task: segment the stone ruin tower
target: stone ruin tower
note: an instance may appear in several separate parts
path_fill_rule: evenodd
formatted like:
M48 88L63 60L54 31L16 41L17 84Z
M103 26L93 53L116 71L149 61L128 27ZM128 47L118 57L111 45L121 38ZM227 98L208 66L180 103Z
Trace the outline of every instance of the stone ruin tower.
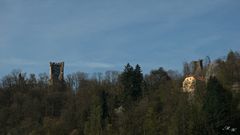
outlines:
M197 61L193 61L191 62L192 68L192 75L197 76L202 76L203 66L203 60L201 59Z
M204 81L203 70L203 60L200 60L196 61L192 61L190 65L191 65L191 74L185 78L182 85L184 86L182 86L183 88L183 92L193 93L195 91L196 87L197 80Z
M50 62L50 81L49 79L50 84L53 84L57 82L63 82L64 80L64 62L54 63L56 62Z

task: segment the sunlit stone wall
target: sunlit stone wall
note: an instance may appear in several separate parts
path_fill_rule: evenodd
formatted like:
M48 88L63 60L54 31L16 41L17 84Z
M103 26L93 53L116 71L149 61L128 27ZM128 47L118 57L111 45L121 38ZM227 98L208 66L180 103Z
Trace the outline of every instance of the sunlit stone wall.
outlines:
M194 92L194 91L196 88L196 79L192 76L188 77L187 76L183 82L183 92Z

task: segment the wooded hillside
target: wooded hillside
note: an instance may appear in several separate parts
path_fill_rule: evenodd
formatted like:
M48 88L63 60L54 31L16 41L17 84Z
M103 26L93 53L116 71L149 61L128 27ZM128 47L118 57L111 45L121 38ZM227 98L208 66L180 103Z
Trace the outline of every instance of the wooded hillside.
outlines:
M47 74L40 74L40 75L21 73L15 70L1 79L0 86L0 134L3 135L160 135L208 135L231 134L240 134L240 53L231 51L227 54L226 59L220 59L216 60L211 63L217 65L214 69L214 76L210 77L207 83L203 82L197 83L197 87L193 95L182 92L182 83L185 76L176 72L162 68L152 70L149 74L143 75L140 65L133 66L129 64L123 67L123 72L109 71L104 74L100 73L93 75L80 72L70 74L65 77L65 83L61 83L49 85L49 78Z

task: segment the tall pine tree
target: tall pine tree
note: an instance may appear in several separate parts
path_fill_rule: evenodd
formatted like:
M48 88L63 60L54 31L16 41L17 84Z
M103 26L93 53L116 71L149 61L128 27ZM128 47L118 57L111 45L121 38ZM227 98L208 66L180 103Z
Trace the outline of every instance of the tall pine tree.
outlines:
M128 106L129 103L130 105L130 102L135 101L140 97L141 97L142 93L142 89L143 75L141 69L142 68L138 65L136 65L135 69L128 63L125 67L124 71L121 75L120 78L121 83L123 86L123 102Z

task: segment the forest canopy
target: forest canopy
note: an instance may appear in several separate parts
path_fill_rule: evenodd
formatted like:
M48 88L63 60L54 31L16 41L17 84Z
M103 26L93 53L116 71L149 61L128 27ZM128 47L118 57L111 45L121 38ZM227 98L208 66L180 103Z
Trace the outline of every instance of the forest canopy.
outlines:
M191 73L191 65L187 62L183 63L183 75L171 70L167 70L161 67L154 69L149 74L143 74L140 65L136 65L126 64L121 72L113 71L108 71L104 74L100 73L93 75L81 72L73 73L65 76L64 82L49 85L49 76L44 73L37 76L33 74L22 73L16 70L1 78L0 87L0 134L7 135L160 135L206 135L233 134L240 134L240 53L231 51L227 54L226 59L220 59L210 62L210 59L206 59L203 68L202 74L208 81L197 81L197 85L193 95L182 91L182 83L186 75Z

